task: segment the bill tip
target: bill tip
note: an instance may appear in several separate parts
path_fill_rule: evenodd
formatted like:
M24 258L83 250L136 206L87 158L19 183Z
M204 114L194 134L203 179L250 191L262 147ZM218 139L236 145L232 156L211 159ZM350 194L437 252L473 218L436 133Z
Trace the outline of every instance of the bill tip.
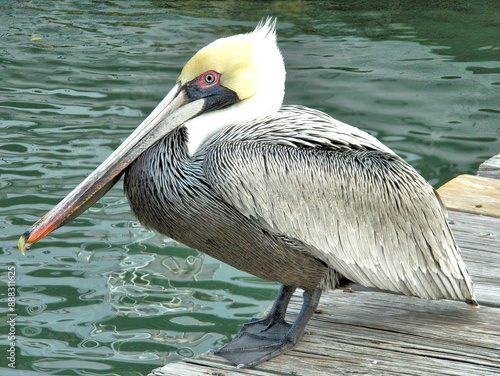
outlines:
M19 238L18 243L18 247L19 251L23 254L25 254L26 250L27 252L31 246L31 243L26 240L29 238L29 234L30 233L26 232Z

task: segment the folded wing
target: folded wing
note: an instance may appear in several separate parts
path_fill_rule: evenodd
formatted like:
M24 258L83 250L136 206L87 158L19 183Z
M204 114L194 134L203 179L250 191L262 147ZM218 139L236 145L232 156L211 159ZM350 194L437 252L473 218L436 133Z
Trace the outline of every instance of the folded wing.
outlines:
M444 208L431 186L409 165L374 138L357 129L336 121L317 111L294 107L285 108L272 122L265 119L257 124L248 124L235 129L230 129L210 142L205 151L204 172L211 187L228 203L269 232L295 239L306 245L307 251L346 277L361 284L431 299L446 298L460 300L473 300L471 281L445 218Z

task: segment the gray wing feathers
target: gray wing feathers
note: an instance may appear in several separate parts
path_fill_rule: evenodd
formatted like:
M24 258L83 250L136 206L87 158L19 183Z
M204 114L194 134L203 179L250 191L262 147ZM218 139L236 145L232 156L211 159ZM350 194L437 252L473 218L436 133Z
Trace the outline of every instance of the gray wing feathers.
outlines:
M266 231L298 240L307 246L307 251L322 260L344 276L361 284L433 299L446 298L461 300L473 299L471 281L445 218L444 210L433 190L414 169L377 141L361 131L352 132L339 141L328 139L337 129L311 135L310 127L307 141L310 145L303 144L305 137L279 137L272 142L269 133L255 126L247 129L244 135L233 130L207 145L204 167L205 174L213 189L227 202L249 218L259 223ZM295 113L286 119L294 118L300 134L308 134L298 125L302 124ZM318 141L323 136L322 142L330 143L325 149ZM289 122L282 132L292 129ZM279 127L273 126L275 132L279 132ZM260 137L259 142L255 142L255 137Z
M354 127L336 120L319 111L301 106L283 106L279 113L275 116L261 119L258 123L250 122L226 129L211 140L211 144L226 140L248 141L254 143L264 142L295 147L322 147L332 149L336 149L344 147L355 148L366 148L383 151L391 155L395 155L392 151L374 137Z

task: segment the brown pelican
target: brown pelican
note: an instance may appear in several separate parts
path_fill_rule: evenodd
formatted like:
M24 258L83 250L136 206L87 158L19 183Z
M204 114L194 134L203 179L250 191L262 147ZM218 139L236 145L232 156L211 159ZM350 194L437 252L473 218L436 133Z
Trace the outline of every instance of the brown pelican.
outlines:
M101 197L125 173L124 188L133 212L142 224L244 271L283 284L273 307L265 317L245 324L235 338L216 353L241 366L252 366L290 350L298 342L317 306L323 290L337 287L341 277L364 285L429 299L455 299L477 306L469 275L445 218L445 210L435 191L413 168L375 138L360 130L336 120L321 112L300 106L282 106L285 78L283 59L276 42L275 21L268 19L250 33L219 39L200 50L184 67L174 87L144 121L86 180L20 237L19 246L23 252L33 243L78 216ZM290 297L298 287L304 291L301 313L292 325L284 320Z

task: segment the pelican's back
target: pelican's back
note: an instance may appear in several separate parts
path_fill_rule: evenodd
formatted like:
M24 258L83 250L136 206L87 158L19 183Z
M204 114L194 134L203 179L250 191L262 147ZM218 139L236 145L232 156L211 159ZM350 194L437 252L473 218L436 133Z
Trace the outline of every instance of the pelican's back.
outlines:
M307 246L307 252L328 264L331 269L360 284L431 299L447 298L475 303L471 280L447 222L445 210L433 188L408 164L373 137L353 127L337 121L318 111L296 106L284 106L277 114L257 121L228 128L209 141L200 152L205 153L204 171L213 189L229 204L270 233L287 237ZM324 287L331 285L331 281L325 280Z

